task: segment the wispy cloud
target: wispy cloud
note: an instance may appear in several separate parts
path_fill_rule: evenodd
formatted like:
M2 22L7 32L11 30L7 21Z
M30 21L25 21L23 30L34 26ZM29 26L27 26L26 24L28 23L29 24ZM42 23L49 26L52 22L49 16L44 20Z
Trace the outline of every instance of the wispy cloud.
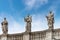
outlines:
M54 28L57 29L55 28L60 28L60 19L58 18L56 19L55 17L54 24Z
M9 19L8 20L9 24L8 28L9 26L9 32L10 34L15 33L25 32L24 31L24 25L23 25L15 20L11 15Z
M8 0L10 11L14 13L15 11L16 13L16 9L15 9L13 4L13 0Z
M39 14L35 15L35 14L31 17L33 17L32 20L32 31L39 31L43 30L48 29L47 21L44 15L44 14L39 15L41 14Z
M9 32L10 34L15 33L19 33L24 32L24 27L21 25L19 25L21 24L15 21L12 21L14 22L10 24L9 27Z
M49 2L47 1L49 0L25 0L24 3L25 4L27 9L29 10L33 8L38 8L43 5Z

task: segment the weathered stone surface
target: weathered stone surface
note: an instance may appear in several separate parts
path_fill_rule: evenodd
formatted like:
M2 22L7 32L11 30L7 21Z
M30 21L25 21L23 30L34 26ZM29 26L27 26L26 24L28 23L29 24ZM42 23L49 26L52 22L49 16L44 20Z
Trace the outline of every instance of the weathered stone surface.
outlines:
M48 26L51 31L54 27L54 15L51 11L48 16L46 16L48 22Z
M7 34L8 32L8 23L5 17L4 20L1 24L2 24L2 30L3 34Z
M31 26L32 18L29 14L28 16L24 18L24 20L26 23L26 32L31 32Z

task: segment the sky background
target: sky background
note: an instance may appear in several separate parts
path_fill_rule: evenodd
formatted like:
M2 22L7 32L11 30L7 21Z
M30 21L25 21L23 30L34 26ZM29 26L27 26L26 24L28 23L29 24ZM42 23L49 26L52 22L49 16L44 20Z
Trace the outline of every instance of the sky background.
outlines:
M31 30L34 31L39 31L43 30L48 29L47 21L46 16L47 15L48 15L51 10L54 14L54 20L55 18L54 22L55 20L54 24L54 28L60 28L60 0L0 0L0 23L3 21L4 17L6 17L8 22L8 32L9 34L16 33L20 33L25 31L25 28L26 24L24 20L24 16L25 18L29 13L32 17L32 26ZM0 25L0 34L2 34L2 29L1 26L2 28L1 24Z

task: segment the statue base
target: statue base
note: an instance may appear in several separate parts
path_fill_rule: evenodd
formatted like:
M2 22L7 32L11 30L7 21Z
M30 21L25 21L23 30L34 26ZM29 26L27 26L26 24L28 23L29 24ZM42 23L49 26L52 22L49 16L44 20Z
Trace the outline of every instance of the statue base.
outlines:
M1 40L7 40L7 34L2 34Z

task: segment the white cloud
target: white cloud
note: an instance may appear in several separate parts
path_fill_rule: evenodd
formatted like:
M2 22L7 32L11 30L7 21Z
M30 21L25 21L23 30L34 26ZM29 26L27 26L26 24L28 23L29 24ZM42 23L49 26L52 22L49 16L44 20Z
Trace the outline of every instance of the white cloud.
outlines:
M31 16L33 17L32 22L32 31L39 31L44 30L48 28L47 25L48 27L47 22L47 21L44 15L45 14L40 14L42 15L39 14Z
M21 26L19 25L21 24L15 23L13 25L9 27L9 34L15 33L19 33L24 32L24 28ZM11 28L10 29L10 27L11 27Z
M43 5L49 2L47 1L49 0L25 0L24 3L25 1L24 5L25 3L26 7L28 10L34 8L38 8Z
M15 33L19 33L24 32L24 25L23 25L18 22L12 17L10 16L9 20L8 18L9 26L9 34Z
M35 2L35 0L26 0L25 3L28 8L32 8L34 6Z
M13 5L13 0L8 0L10 11L15 12L17 12Z
M60 28L60 19L55 19L54 24L54 28L57 29L55 28Z

